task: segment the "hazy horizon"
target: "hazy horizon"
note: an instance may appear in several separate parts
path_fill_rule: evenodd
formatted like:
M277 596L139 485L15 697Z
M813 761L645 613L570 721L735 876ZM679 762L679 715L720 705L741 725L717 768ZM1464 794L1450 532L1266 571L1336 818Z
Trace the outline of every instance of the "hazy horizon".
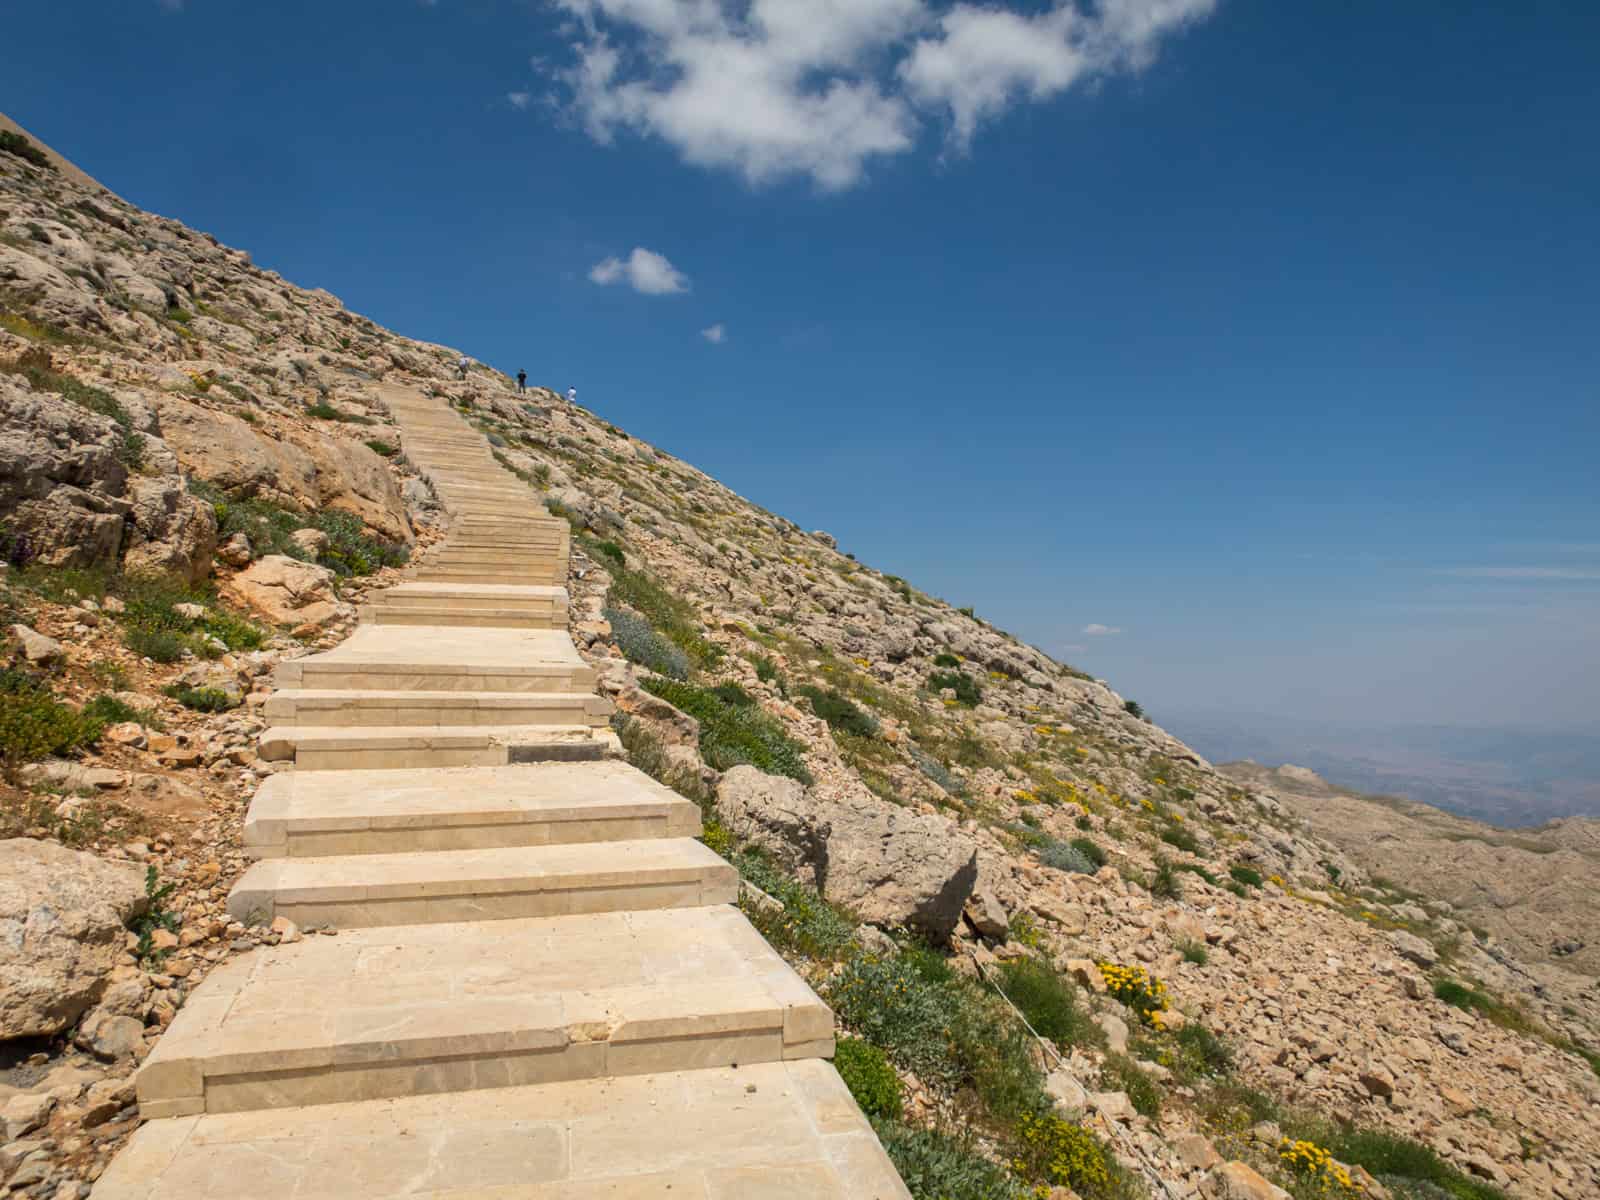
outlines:
M1281 715L1209 712L1152 713L1157 722L1215 763L1250 759L1270 768L1290 763L1311 769L1336 786L1361 793L1400 796L1497 825L1528 826L1575 814L1600 818L1600 735L1585 727L1471 726L1361 722L1308 722Z

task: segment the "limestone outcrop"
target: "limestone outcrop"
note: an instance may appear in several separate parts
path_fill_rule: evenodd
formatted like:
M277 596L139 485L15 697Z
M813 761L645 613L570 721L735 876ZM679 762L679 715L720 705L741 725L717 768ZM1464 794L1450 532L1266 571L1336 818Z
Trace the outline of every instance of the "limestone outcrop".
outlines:
M70 1027L102 995L110 974L122 959L127 923L143 909L146 901L142 873L132 865L116 864L48 842L19 838L0 841L0 1039L52 1035Z
M978 846L942 817L886 808L869 796L833 801L817 798L796 780L765 774L750 766L736 766L723 775L717 787L717 808L725 823L740 838L764 847L829 898L877 925L915 928L937 939L947 938L956 927L978 878Z

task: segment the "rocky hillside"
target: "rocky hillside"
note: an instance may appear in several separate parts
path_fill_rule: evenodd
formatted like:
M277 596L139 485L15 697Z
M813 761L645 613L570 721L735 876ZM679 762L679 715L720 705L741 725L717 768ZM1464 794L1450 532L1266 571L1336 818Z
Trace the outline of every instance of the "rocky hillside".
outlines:
M741 865L754 919L821 989L850 1035L838 1064L919 1198L1050 1195L1335 1195L1347 1176L1373 1196L1600 1195L1600 997L1589 977L1549 983L1400 869L1381 887L1359 857L1264 788L1225 777L1101 683L767 511L590 412L480 366L457 378L458 350L407 339L254 265L247 254L128 204L14 138L0 146L0 528L13 661L3 690L5 832L29 843L70 843L71 863L1 871L0 928L25 928L44 909L84 913L23 994L0 989L0 1099L6 1124L0 1167L22 1195L79 1195L133 1122L125 1076L209 964L297 930L244 930L220 914L241 860L234 841L243 800L276 765L255 760L256 710L273 663L337 639L363 587L382 582L439 524L427 483L406 462L373 383L397 380L447 398L483 430L503 462L574 527L573 632L620 708L619 732L633 762L705 805L710 842ZM0 977L13 961L44 955L22 936L0 941ZM110 863L126 866L96 889L50 890ZM11 841L0 852L31 863L42 851Z
M1219 771L1242 786L1276 795L1319 836L1340 847L1373 876L1405 881L1405 886L1449 904L1462 924L1486 929L1551 987L1580 989L1600 971L1600 939L1593 933L1600 921L1600 895L1592 884L1600 869L1600 821L1579 817L1560 819L1532 828L1503 829L1409 800L1360 794L1336 787L1309 770L1289 765L1271 768L1247 761L1220 765Z

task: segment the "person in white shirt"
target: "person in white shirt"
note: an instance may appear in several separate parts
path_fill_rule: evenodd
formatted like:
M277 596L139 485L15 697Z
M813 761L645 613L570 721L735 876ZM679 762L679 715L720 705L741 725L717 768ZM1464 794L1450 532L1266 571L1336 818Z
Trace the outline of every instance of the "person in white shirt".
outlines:
M566 394L566 398L570 404L576 405L577 401L577 393L575 387L569 387L569 388Z
M467 376L470 365L470 361L468 357L464 355L460 357L457 365L460 378L464 380Z

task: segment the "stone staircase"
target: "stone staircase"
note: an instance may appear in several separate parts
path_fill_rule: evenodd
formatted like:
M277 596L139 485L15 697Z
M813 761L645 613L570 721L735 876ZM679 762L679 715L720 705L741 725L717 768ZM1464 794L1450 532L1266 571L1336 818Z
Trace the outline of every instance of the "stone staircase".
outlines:
M735 909L737 873L699 841L699 809L617 759L608 706L566 634L568 526L543 516L526 486L495 462L484 439L442 401L385 384L408 457L430 477L451 518L450 537L402 583L378 595L339 648L280 666L261 756L294 764L265 781L250 805L243 840L255 862L230 894L229 910L241 920L337 929L229 959L204 978L144 1064L136 1081L144 1125L95 1186L98 1200L379 1200L587 1200L662 1197L668 1200L910 1200L872 1132L827 1060L834 1046L832 1013Z

